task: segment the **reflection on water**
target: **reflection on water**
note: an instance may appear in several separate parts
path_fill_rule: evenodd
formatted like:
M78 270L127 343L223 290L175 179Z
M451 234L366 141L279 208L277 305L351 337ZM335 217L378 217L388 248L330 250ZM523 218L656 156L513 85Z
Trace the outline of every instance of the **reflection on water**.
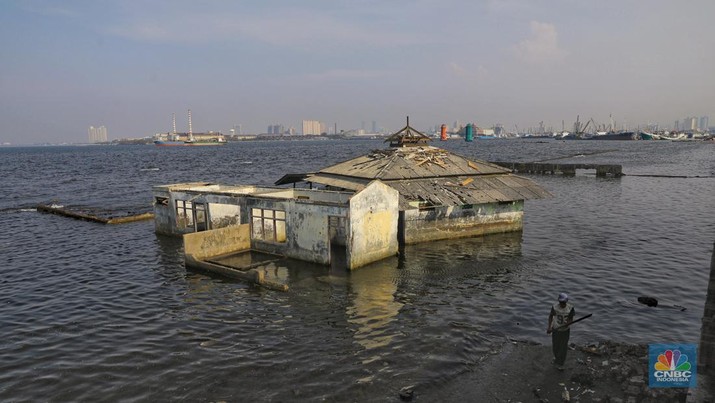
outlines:
M370 349L387 346L396 335L392 331L388 325L394 320L403 304L395 301L395 293L397 289L393 268L380 265L375 265L354 272L350 277L350 300L351 304L347 309L346 313L349 323L357 326L354 336L356 342L366 349Z

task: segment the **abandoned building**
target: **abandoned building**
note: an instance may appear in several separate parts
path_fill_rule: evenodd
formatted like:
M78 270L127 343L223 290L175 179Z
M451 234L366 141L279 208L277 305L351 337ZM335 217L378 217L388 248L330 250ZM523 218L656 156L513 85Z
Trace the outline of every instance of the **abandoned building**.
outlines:
M285 175L275 185L305 183L311 188L317 185L329 190L358 192L374 180L378 180L399 192L398 235L400 244L409 244L444 239L475 236L522 230L523 200L538 199L551 196L548 192L527 178L513 175L509 169L483 161L472 161L439 148L428 146L429 138L408 125L384 141L390 142L390 148L373 152L320 170L314 173Z
M522 230L523 200L550 197L549 193L528 179L514 175L508 169L482 161L473 161L427 144L430 138L408 126L388 138L391 148L372 152L313 173L285 175L275 185L293 184L292 188L281 187L231 186L208 183L185 183L153 187L156 233L184 236L186 263L221 272L232 269L222 267L215 258L248 251L264 253L328 265L339 259L350 270L396 254L400 245L443 239L474 236Z

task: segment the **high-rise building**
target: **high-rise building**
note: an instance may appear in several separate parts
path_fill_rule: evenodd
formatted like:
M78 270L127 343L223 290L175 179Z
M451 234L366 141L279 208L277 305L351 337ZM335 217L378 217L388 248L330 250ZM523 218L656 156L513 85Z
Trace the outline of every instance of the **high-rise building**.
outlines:
M376 133L378 132L377 127L377 123L374 119L372 122L372 133Z
M302 135L319 135L324 132L325 125L319 121L313 120L302 120Z
M270 134L277 135L281 135L285 133L285 129L283 125L281 124L275 124L273 125L269 125L267 128L267 133Z
M698 129L702 131L706 131L708 130L709 122L709 117L707 116L701 116L699 120L699 122Z
M697 130L698 124L698 119L695 117L690 117L686 118L686 125L685 130Z
M100 143L108 141L107 130L105 126L96 127L90 126L88 130L88 137L90 143Z

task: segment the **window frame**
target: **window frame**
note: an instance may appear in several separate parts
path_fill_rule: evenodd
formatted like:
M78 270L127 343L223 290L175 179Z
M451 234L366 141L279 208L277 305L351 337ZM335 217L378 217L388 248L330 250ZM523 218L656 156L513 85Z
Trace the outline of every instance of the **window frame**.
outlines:
M251 238L265 242L282 244L287 242L286 229L286 214L285 210L257 207L251 207L250 215L251 231Z

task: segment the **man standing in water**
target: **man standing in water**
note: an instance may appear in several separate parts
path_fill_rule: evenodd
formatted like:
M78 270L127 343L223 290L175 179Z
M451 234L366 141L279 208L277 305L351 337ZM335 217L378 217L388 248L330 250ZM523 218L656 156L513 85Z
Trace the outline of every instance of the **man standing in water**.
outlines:
M575 314L575 310L572 304L568 303L569 298L566 293L560 293L558 297L558 303L552 306L548 321L547 334L552 334L552 346L554 357L554 362L559 370L563 370L568 348L568 343L570 335L570 331L569 326L572 322Z

